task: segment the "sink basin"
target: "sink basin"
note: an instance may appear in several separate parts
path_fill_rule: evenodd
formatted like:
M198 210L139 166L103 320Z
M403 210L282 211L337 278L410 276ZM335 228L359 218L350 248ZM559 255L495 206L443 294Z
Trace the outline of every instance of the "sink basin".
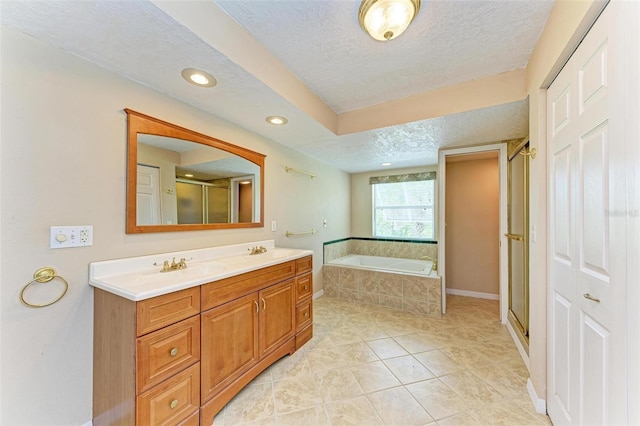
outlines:
M132 277L132 281L142 284L155 283L169 283L179 281L186 281L214 275L223 271L227 268L224 263L210 261L212 262L192 263L185 269L167 272L161 272L157 271L140 273L136 274Z

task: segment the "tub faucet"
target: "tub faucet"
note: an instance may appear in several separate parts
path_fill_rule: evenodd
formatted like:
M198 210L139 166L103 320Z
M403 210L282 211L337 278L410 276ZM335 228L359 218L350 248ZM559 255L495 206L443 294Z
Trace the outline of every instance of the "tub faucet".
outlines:
M438 263L437 259L430 256L421 256L420 259L424 260L428 260L432 261L432 271L436 271L437 272Z

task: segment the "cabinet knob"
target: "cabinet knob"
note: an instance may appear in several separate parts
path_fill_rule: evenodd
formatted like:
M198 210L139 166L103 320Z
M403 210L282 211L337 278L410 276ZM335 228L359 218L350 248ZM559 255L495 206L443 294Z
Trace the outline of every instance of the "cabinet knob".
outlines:
M304 288L304 290L308 290L308 285L305 285Z
M175 399L173 400L172 400L170 404L170 408L173 409L177 407L178 405L178 401L179 400Z
M309 316L308 312L304 312L304 317L308 317Z
M177 355L178 353L178 348L174 347L175 348L172 348L170 352L170 356L173 357Z

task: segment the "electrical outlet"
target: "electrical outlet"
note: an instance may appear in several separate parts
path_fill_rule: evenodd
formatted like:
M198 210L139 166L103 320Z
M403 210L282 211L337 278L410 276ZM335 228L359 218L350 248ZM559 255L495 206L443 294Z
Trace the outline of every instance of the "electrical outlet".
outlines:
M271 223L271 231L274 232L277 230L277 223L274 219Z
M50 248L54 249L63 248L84 247L93 245L93 226L50 226Z

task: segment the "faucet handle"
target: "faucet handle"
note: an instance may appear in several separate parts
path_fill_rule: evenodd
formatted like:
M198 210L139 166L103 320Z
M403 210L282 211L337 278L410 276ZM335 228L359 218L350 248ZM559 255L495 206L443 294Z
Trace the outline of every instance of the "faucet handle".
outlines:
M178 269L186 269L187 267L186 260L185 258L181 258L179 263L178 264Z
M163 263L162 270L161 268L160 272L167 272L171 270L169 263L166 259Z

